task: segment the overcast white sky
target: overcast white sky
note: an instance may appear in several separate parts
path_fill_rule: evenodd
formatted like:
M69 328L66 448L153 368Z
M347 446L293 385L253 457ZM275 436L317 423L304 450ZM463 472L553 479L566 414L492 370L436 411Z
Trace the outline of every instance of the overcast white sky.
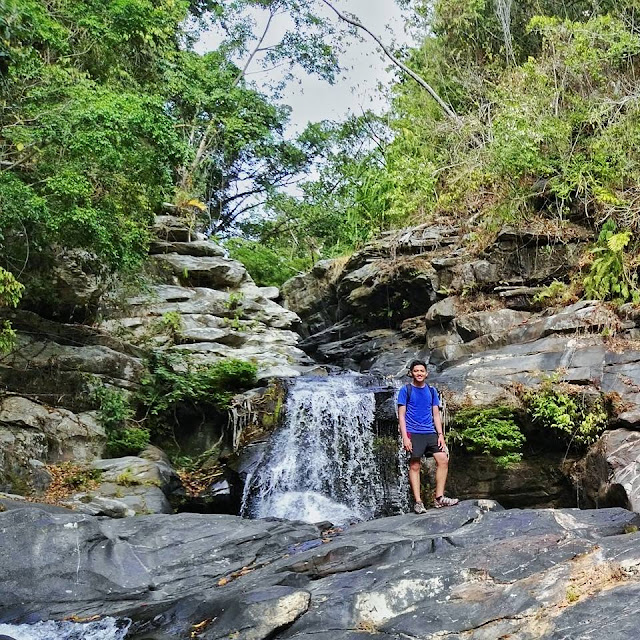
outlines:
M296 132L302 130L309 121L317 121L326 119L341 120L350 112L358 114L364 109L383 110L388 97L377 88L380 82L387 85L392 76L387 69L389 63L373 41L366 36L366 40L362 42L350 38L348 49L340 59L345 71L333 86L300 70L294 71L299 82L294 81L285 88L281 102L292 106L291 129ZM402 12L393 0L336 0L336 6L340 9L354 14L387 44L395 43L402 44L410 42L410 37L405 33ZM203 52L215 48L219 42L219 34L206 33L198 44L198 50ZM337 24L340 20L325 6L318 2L318 13ZM267 78L262 74L257 73L249 76L259 87ZM285 25L274 24L273 36L277 37ZM255 64L248 69L248 73L259 71L259 66ZM264 23L257 23L257 31L264 27Z

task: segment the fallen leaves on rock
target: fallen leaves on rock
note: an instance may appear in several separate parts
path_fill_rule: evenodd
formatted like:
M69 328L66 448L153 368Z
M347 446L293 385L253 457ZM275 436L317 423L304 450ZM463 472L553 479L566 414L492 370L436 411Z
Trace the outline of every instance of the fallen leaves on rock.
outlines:
M191 629L190 638L194 639L198 637L207 627L213 620L213 618L209 618L197 623L192 625Z
M197 497L200 495L214 483L221 480L224 476L221 466L214 467L205 469L201 468L193 470L183 469L176 470L182 482L188 497Z
M242 568L226 576L220 578L217 584L219 586L223 586L234 580L247 574L252 572L257 569L267 565L269 563L264 563L257 565L249 565Z
M68 617L63 620L76 623L87 623L95 621L100 620L102 616L98 614L87 617L85 617L74 615Z
M98 470L90 468L85 465L68 462L46 465L45 468L51 477L51 481L44 495L24 497L28 501L55 505L61 503L73 493L96 490L100 484L102 472Z

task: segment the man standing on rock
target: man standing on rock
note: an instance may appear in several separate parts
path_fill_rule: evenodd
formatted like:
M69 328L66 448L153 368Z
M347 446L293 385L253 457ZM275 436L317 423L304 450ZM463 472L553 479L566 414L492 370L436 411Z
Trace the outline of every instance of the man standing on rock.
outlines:
M425 361L414 360L409 366L409 374L412 380L410 385L405 385L400 391L398 397L398 419L404 447L410 455L409 470L409 480L415 501L414 510L418 515L426 512L421 496L420 471L422 456L432 454L436 462L436 488L434 504L437 508L456 505L459 499L444 497L444 491L448 470L448 454L446 448L439 408L440 402L437 390L426 384L427 370Z

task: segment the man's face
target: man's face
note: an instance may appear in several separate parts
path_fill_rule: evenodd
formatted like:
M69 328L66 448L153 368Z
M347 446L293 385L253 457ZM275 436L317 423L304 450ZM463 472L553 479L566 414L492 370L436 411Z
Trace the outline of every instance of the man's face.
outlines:
M424 366L420 365L416 365L416 366L412 368L410 374L415 382L420 383L425 380L427 376L427 372Z

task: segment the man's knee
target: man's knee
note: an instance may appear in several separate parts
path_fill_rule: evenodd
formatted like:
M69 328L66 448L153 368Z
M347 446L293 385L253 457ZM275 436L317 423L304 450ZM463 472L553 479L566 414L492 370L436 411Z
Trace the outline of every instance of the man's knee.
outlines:
M412 458L409 463L409 467L411 471L419 471L421 466L421 461L418 457L414 459Z
M449 461L448 456L444 453L435 453L433 456L435 460L438 467L443 468L447 468L448 466Z

